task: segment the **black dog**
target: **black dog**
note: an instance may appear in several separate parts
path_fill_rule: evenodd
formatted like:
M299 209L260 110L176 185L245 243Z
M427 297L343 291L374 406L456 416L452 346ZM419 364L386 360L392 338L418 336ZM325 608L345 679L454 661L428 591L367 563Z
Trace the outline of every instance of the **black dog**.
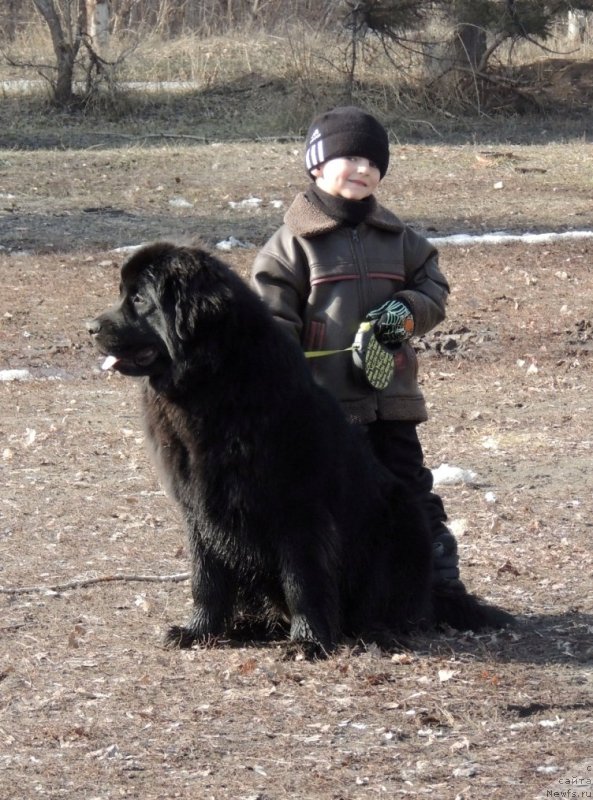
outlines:
M329 652L343 637L401 632L415 626L446 622L461 629L508 624L512 618L464 593L435 600L431 595L431 541L422 512L377 461L358 431L348 424L333 397L315 384L300 348L278 326L260 300L237 275L211 255L199 249L158 242L135 253L122 268L120 303L87 325L99 350L108 357L104 365L129 376L142 376L145 426L161 477L181 509L187 525L192 557L193 615L186 626L170 628L167 641L185 647L228 634L239 614L247 610L289 621L291 640L311 642Z

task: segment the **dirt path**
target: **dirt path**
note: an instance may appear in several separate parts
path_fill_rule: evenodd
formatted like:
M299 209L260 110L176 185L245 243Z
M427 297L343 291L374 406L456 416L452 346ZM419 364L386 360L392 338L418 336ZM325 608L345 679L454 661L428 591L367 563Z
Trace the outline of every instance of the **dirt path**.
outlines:
M424 387L432 414L422 433L429 465L452 464L477 473L474 484L441 487L459 541L464 579L473 590L517 613L522 624L513 632L472 636L452 633L416 636L394 655L346 648L326 663L285 661L280 645L252 645L179 653L161 648L163 629L186 615L190 589L186 583L109 583L58 592L0 593L0 796L19 798L192 798L357 800L368 797L505 798L561 790L566 771L590 778L593 644L591 447L593 242L441 248L442 265L453 286L448 321L420 345ZM287 198L299 176L272 169L260 210L231 209L227 203L250 196L251 172L242 166L232 184L219 180L209 215L204 204L163 217L159 177L152 169L153 193L134 191L139 173L122 177L122 164L97 192L81 168L71 173L51 209L47 187L35 208L32 186L49 187L56 164L43 165L38 179L2 218L2 244L21 253L0 252L0 370L29 370L28 380L0 381L0 468L3 488L0 509L0 587L48 586L72 579L108 575L173 575L188 569L188 555L178 519L161 491L145 454L134 382L101 372L82 323L114 298L122 255L110 251L114 243L135 243L158 225L215 219L213 238L231 235L259 242L278 214L271 200ZM455 230L470 201L457 185L456 202L438 209L439 230ZM565 190L565 220L582 208L579 185ZM399 192L411 198L415 170L403 163ZM244 274L254 253L236 248L227 257ZM74 212L82 197L85 207L109 205L123 213L102 213L100 229L96 212ZM543 229L548 214L543 199L529 211ZM468 154L454 152L448 170L458 171ZM494 198L484 199L484 216L495 218ZM33 222L16 248L24 214ZM414 213L428 220L429 208L418 200ZM506 216L498 194L498 222ZM585 152L567 155L571 165ZM137 223L141 208L147 228Z

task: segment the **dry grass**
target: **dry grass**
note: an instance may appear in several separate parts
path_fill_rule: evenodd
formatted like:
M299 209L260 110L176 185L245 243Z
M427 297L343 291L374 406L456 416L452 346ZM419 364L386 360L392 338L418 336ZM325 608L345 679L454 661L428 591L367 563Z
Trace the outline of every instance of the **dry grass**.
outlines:
M499 52L494 63L496 70L508 70L510 65L540 64L526 73L526 93L535 98L525 105L517 94L495 85L469 80L463 89L446 78L434 82L434 69L424 57L424 45L385 49L372 35L358 45L354 80L351 74L351 43L345 30L338 34L291 21L269 33L256 26L230 34L201 37L190 34L167 39L154 32L127 32L113 37L109 50L103 54L109 65L103 75L93 77L94 92L88 97L84 116L69 116L69 123L95 129L99 120L114 124L140 118L145 128L154 130L167 124L170 130L186 131L193 128L209 136L223 132L226 138L300 134L316 109L349 102L362 104L382 118L398 136L427 136L491 122L493 127L502 116L513 118L517 111L533 113L539 103L543 109L578 107L581 114L589 105L590 87L577 86L573 96L560 89L552 93L537 93L536 88L549 84L550 54L529 43L518 43ZM5 46L7 58L0 60L0 79L38 79L36 64L52 65L54 58L47 30L39 21L30 24L14 43ZM14 131L30 126L64 126L61 116L48 115L49 83L41 84L32 97L21 99L21 114L15 114L11 96L5 97L5 125ZM589 41L577 50L567 43L560 29L557 39L546 44L553 50L569 53L570 60L586 60L592 51ZM88 65L83 57L77 79L84 81ZM446 36L445 30L430 31L435 40ZM191 84L174 90L168 85L171 81ZM18 69L8 64L10 60L27 66ZM50 78L53 71L46 66L41 70ZM145 87L129 88L139 82Z

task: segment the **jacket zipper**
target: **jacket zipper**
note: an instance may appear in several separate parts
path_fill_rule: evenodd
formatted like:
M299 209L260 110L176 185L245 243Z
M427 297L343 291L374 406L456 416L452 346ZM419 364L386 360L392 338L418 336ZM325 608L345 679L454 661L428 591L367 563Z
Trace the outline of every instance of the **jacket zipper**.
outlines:
M354 256L359 278L359 308L362 314L364 309L368 308L368 293L366 269L366 262L362 255L363 251L359 234L357 228L351 228L351 236Z
M364 251L357 228L352 228L351 233L355 262L358 270L359 278L358 282L359 290L359 297L360 323L366 315L365 309L368 309L369 302L368 281L369 281L366 260L364 257ZM373 393L376 398L379 398L381 393L376 389L372 389ZM377 399L376 403L381 402Z

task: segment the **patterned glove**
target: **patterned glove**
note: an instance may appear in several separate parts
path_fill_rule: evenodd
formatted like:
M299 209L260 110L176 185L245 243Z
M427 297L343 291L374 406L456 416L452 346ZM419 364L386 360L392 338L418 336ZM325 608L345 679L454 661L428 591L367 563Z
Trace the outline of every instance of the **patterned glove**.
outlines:
M412 313L405 303L397 299L388 301L376 309L371 310L367 315L368 320L374 322L374 333L378 342L387 347L394 346L410 338L414 331L414 321Z

